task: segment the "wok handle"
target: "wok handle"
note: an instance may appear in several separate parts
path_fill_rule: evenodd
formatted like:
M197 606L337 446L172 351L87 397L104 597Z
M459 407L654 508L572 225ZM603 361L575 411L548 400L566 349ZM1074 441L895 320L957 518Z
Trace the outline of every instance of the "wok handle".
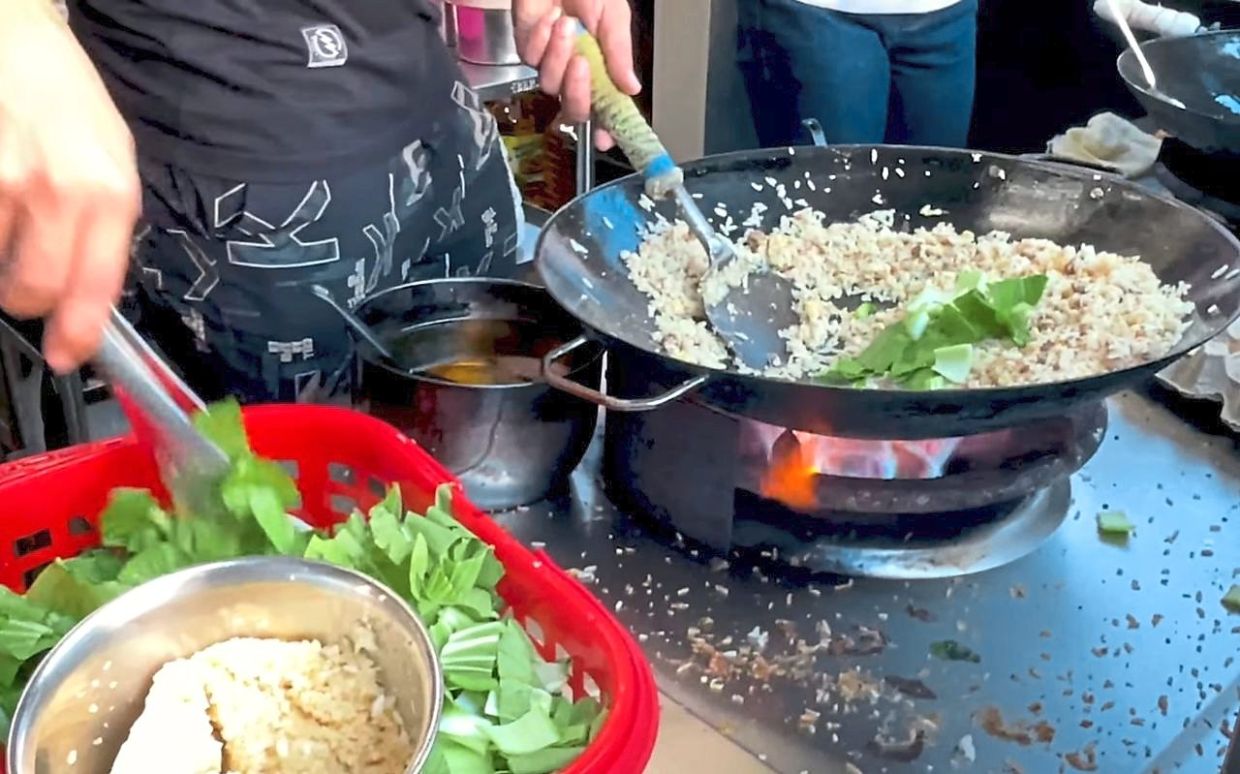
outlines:
M591 76L592 109L600 125L612 135L626 156L646 180L646 192L653 199L661 199L684 184L684 173L676 164L631 97L618 90L607 71L604 56L596 39L583 30L576 39L576 51L589 63ZM591 138L581 138L581 142L589 142Z
M658 396L636 399L624 399L611 396L556 373L553 367L556 361L589 342L589 337L582 335L547 353L542 360L542 378L554 388L609 410L624 413L634 413L650 411L664 406L699 388L708 380L709 376L700 376L692 378Z

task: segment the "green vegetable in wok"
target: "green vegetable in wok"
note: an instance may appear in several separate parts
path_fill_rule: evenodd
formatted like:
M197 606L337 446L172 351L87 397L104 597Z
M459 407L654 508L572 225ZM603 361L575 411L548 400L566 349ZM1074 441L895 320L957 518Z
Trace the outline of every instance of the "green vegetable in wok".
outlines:
M107 601L148 580L196 564L249 555L292 555L327 562L364 572L399 593L424 619L439 654L447 690L439 735L425 774L543 774L568 766L597 735L607 711L591 697L574 702L565 694L570 664L543 659L522 627L503 613L505 605L495 590L505 571L491 549L452 516L452 489L442 486L424 517L406 510L397 486L364 517L359 511L332 531L314 530L287 512L300 504L295 483L279 465L256 456L245 437L239 406L231 402L213 406L194 422L233 462L208 513L169 513L145 490L117 489L100 518L101 548L46 566L24 596L0 587L0 719L5 733L23 686L40 659L78 622Z
M1030 342L1030 319L1034 309L1043 296L1048 280L1045 274L990 282L979 272L963 272L958 279L954 297L931 289L913 301L905 317L883 329L866 349L854 357L842 357L820 379L828 384L847 385L864 385L879 379L888 379L907 389L926 390L964 383L972 370L976 344L989 340L1005 340L1021 347Z

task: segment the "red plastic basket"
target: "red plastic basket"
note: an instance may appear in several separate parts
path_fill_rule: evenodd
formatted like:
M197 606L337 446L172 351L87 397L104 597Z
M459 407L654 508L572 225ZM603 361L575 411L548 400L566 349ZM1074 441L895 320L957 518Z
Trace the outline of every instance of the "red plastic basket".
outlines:
M245 410L245 422L254 447L263 456L285 462L298 480L304 503L302 517L316 526L327 526L343 519L355 506L365 509L378 500L389 483L399 483L409 507L422 511L432 503L435 489L442 483L456 484L455 513L462 523L493 547L507 571L499 591L548 659L567 653L574 663L570 684L576 695L596 695L610 710L597 739L567 771L573 774L640 774L650 758L658 728L658 698L651 669L632 637L598 600L542 552L531 552L468 502L453 476L413 442L383 422L347 409L303 406L262 406ZM24 590L39 569L55 559L72 556L98 543L95 522L113 487L146 487L162 493L155 463L148 449L132 437L66 449L0 466L0 582L15 590Z

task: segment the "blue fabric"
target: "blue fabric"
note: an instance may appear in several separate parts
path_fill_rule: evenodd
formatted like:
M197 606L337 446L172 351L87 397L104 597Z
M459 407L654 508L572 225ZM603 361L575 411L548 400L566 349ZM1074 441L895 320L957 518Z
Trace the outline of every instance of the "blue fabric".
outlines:
M760 142L767 147L805 143L806 136L800 123L803 118L818 118L830 143L887 143L956 147L967 145L976 80L976 41L978 0L964 0L942 11L920 14L848 14L807 5L796 0L739 0L739 62L745 77Z

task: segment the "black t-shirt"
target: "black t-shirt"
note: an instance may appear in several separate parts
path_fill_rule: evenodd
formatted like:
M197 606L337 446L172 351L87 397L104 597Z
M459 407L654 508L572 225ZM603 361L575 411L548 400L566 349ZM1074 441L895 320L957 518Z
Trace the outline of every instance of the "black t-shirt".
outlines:
M142 156L193 171L239 180L277 182L302 180L345 170L392 153L429 130L450 110L452 87L460 72L438 33L438 12L428 0L70 0L70 23L130 125Z

